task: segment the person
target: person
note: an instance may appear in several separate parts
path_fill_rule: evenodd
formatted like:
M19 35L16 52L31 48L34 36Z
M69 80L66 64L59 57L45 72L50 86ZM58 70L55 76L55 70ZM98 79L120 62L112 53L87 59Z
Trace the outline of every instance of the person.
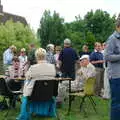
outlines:
M116 29L113 33L108 39L106 43L105 56L104 54L105 59L108 63L108 75L110 84L111 98L111 115L110 120L120 120L120 93L119 95L120 87L120 14L116 22Z
M72 92L79 91L80 91L84 90L84 86L85 82L88 78L95 77L96 75L96 70L94 66L94 65L91 64L89 60L89 55L82 55L79 62L80 66L80 67L77 71L76 75L76 79L73 81L71 81L71 90ZM61 105L63 101L64 103L64 99L66 99L68 95L67 91L68 89L68 82L64 81L63 82L59 84L58 90L58 94L57 98L60 103L61 101Z
M78 59L77 53L76 52L71 46L71 40L67 38L64 40L64 48L60 53L58 60L59 60L60 69L62 73L61 77L67 78L66 77L73 79L72 80L75 80L75 64L77 63ZM69 94L71 91L71 81L70 79L69 82ZM70 111L71 101L70 103L71 97L70 95L69 97L69 110L67 111ZM60 102L60 107L62 103L63 102Z
M64 48L60 53L58 60L59 60L60 68L62 73L62 77L69 77L73 79L71 80L75 80L75 62L76 64L78 60L78 56L76 52L71 46L71 40L67 38L64 40Z
M85 82L88 78L95 77L96 75L96 70L94 66L94 65L91 64L89 60L89 55L82 55L80 59L80 67L77 72L76 75L77 73L75 81L72 81L72 85L73 83L72 87L73 91L75 91L84 90L84 86Z
M104 70L104 85L103 94L102 95L103 99L106 99L104 100L110 99L110 88L108 76L108 71L107 62L106 60L103 64ZM103 44L102 42L102 52L104 56L104 54L106 45L105 41Z
M16 50L16 46L12 45L8 48L8 49L4 51L3 56L3 60L4 70L6 71L7 68L11 65L12 65L12 60L14 56L14 54Z
M18 57L16 56L14 56L12 60L12 65L8 67L8 72L6 69L7 74L6 72L5 74L8 80L8 77L10 79L14 79L20 77L19 68L20 70L20 62Z
M105 47L106 47L106 43L104 41L102 44L102 48L101 53L105 54L104 53Z
M96 79L97 78L95 87L96 91L95 90L96 94L96 95L101 96L101 92L103 88L103 83L104 75L103 62L104 64L103 54L101 53L102 47L101 48L101 43L97 42L95 44L95 49L94 50L90 55L90 61L96 68L96 73L97 71L96 75Z
M55 49L55 54L54 55L55 61L56 65L55 63L56 69L56 77L60 77L61 76L61 72L59 68L60 68L59 65L59 60L58 60L60 53L62 49L61 46L56 46Z
M81 57L83 55L90 55L90 53L87 45L83 45L82 50L82 52L79 52L79 56Z
M31 66L27 72L26 75L26 80L24 85L23 92L22 102L20 115L18 116L17 120L21 120L22 119L27 120L28 118L27 110L28 96L30 96L33 90L34 85L36 80L50 80L54 78L56 74L55 66L54 65L47 62L46 59L46 50L42 48L38 48L35 53L36 58L37 62L37 64L31 65ZM51 101L47 101L40 103L42 104L36 105L38 106L34 105L37 107L37 110L39 106L40 112L39 110L40 114L40 116L42 111L43 115L43 116L48 114L50 113L49 110L51 109L49 109L51 105L55 106L55 102L54 102L50 100ZM44 113L43 110L44 109L45 112ZM53 108L52 111L54 112ZM47 104L47 108L46 106ZM47 111L47 114L46 112Z
M33 43L29 45L28 60L29 67L34 64L36 64L35 51L36 49L34 44Z
M19 71L20 69L19 74L20 72L20 77L25 77L25 74L28 68L28 63L27 65L28 61L28 57L27 57L25 48L22 48L20 51L19 62L20 60L20 66Z
M54 56L53 52L54 54L54 45L52 44L48 44L46 48L47 52L46 57L47 62L52 63L50 64L55 64L56 62Z
M31 66L28 71L27 71L25 76L26 78L26 80L31 80L31 83L33 83L33 85L30 84L30 85L29 87L27 81L26 84L24 86L23 92L23 96L30 96L30 95L32 91L33 86L34 86L35 80L44 80L48 79L46 80L52 79L54 78L56 74L55 65L48 63L46 59L46 54L47 56L46 50L45 50L42 48L38 48L35 53L36 59L37 60L37 64ZM31 89L29 89L30 87L31 86Z
M19 60L17 56L14 56L12 60L12 65L8 67L8 70L6 70L5 75L5 81L7 85L11 91L17 91L21 89L22 87L22 81L19 81L15 79L18 78L20 75L19 70L20 64ZM16 106L16 102L17 101L13 101L14 97L13 95L9 95L9 105L11 105L14 109ZM16 100L17 100L18 95L17 97L16 95Z

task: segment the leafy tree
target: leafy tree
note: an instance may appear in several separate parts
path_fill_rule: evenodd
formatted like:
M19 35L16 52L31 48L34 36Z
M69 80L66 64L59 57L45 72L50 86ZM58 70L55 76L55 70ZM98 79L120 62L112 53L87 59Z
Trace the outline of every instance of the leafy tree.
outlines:
M84 44L86 44L87 40L86 42L86 32L87 34L86 29L85 23L83 19L81 19L80 15L77 16L75 16L75 21L74 21L70 23L65 23L65 33L66 37L70 38L72 40L73 46L76 50L77 48L78 53L79 52Z
M70 38L72 41L74 47L75 47L79 52L82 47L83 44L88 44L91 50L93 48L94 42L98 41L100 42L104 42L113 31L114 30L115 16L112 16L112 17L105 11L99 10L99 9L94 12L92 10L88 12L87 13L84 17L83 19L79 16L81 15L75 16L75 21L68 23L64 23L64 19L59 17L59 14L55 12L51 15L50 11L45 11L42 18L40 22L40 27L38 30L38 36L41 41L42 46L44 47L49 43L57 44L61 44L63 39L66 38Z
M102 42L106 41L106 40L111 33L113 32L114 28L115 16L110 17L109 13L105 12L107 11L98 10L100 9L96 10L94 13L92 10L86 14L84 20L86 23L87 30L92 32L94 34L97 41Z
M45 46L49 43L52 43L56 45L57 44L61 44L61 40L63 40L64 36L64 25L63 27L64 19L62 18L60 18L59 14L54 11L53 15L51 15L50 11L45 10L45 11L40 21L40 28L39 28L37 33L38 33L39 38L41 38L41 42L40 40L42 46L45 47L47 47Z
M90 51L92 51L94 47L94 44L96 41L95 37L92 32L87 32L86 36L86 40L85 45L86 43L89 47Z
M28 48L28 44L33 43L34 43L38 46L39 45L39 41L36 39L35 35L32 30L31 30L29 26L24 26L22 23L18 22L15 23L11 20L8 21L4 24L0 24L0 56L1 56L0 58L2 58L2 55L5 49L6 49L13 44L18 48L18 50L23 47Z

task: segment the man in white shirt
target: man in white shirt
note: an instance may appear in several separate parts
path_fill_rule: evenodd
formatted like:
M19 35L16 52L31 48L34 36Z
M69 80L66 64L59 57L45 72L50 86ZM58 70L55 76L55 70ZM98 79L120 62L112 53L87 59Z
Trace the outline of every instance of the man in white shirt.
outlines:
M5 71L11 64L12 66L12 62L14 55L15 50L16 52L16 47L13 45L11 45L8 49L4 51L3 55L3 59L4 69Z

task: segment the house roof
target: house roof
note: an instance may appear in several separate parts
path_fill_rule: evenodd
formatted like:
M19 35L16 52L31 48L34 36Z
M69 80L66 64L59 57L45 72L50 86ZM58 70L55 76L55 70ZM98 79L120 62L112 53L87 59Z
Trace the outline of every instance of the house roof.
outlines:
M27 25L27 22L25 18L21 16L15 15L10 13L2 12L0 15L0 23L4 23L8 20L13 20L13 22L17 22L18 21L24 24L25 25Z
M4 23L8 20L13 20L13 22L17 22L18 21L24 24L25 25L27 25L27 22L25 18L21 16L16 15L9 13L3 11L3 6L1 4L1 0L0 1L0 23Z

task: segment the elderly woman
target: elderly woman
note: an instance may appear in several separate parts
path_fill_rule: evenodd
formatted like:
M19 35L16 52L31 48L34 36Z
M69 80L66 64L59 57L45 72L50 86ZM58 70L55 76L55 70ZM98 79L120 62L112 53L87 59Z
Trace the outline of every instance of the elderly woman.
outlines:
M54 45L52 44L48 44L46 48L47 52L46 57L47 62L52 63L50 64L55 64L56 62L54 56L53 52L54 54Z
M26 110L27 102L27 96L30 96L33 90L34 85L36 80L46 80L46 79L48 80L54 78L56 74L55 67L54 65L47 62L46 59L46 51L42 48L38 48L35 53L36 58L37 60L37 64L31 65L31 66L27 72L26 75L26 79L23 90L23 96L22 101L21 112L18 118L16 119L19 120L27 120L28 118L28 114ZM49 102L40 103L42 104L42 108L43 106L45 111L45 108L46 104L49 104L47 105L51 104L51 101L47 101ZM55 104L55 102L54 104L52 100L52 104L56 105ZM41 108L43 110L40 105L39 108ZM45 106L43 105L44 103L45 105ZM48 108L48 107L46 108L47 110ZM41 116L41 113L40 114ZM44 114L43 115L44 117Z

